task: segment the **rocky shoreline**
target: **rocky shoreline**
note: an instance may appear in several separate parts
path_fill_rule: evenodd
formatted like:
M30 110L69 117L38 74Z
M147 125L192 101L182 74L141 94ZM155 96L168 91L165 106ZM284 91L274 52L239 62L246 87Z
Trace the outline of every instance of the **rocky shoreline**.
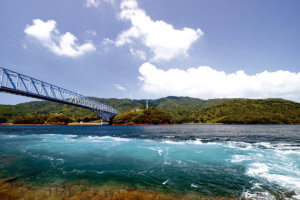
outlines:
M216 199L218 200L233 199L235 198L221 197L210 197L202 196L198 194L192 192L185 194L180 195L172 193L171 194L141 189L132 188L127 186L121 186L113 185L109 184L101 186L90 186L86 184L80 183L69 183L58 186L32 186L27 184L23 182L19 182L14 176L10 178L0 179L0 199L13 200L17 199L28 200L37 199L60 200L65 200L69 199L76 200L84 199L95 200L180 200L201 200L211 200Z

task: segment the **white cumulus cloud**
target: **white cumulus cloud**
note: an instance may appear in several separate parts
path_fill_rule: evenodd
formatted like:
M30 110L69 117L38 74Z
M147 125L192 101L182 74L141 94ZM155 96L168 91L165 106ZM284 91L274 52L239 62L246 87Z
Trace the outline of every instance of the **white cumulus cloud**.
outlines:
M184 70L174 68L167 70L158 69L157 67L148 62L141 65L139 69L140 76L138 77L143 84L142 89L146 92L157 95L165 96L170 95L183 96L187 96L207 99L212 98L283 98L300 101L300 72L296 73L281 70L273 72L266 71L253 75L249 75L242 71L237 71L234 73L226 73L223 71L219 71L207 66L200 66L197 68L191 68Z
M88 8L93 7L97 8L100 4L100 0L85 0L85 2L84 6ZM109 3L113 5L115 4L115 0L103 0L104 2Z
M119 90L126 91L126 88L125 87L118 84L114 84L115 87Z
M87 7L98 7L100 3L99 0L86 0L85 5Z
M144 51L132 48L130 48L130 53L136 57L142 60L145 60L146 58L146 53Z
M182 55L188 55L188 50L190 47L203 33L201 29L184 28L179 30L174 28L172 25L165 22L161 20L153 20L147 15L145 11L139 8L136 0L123 0L121 4L121 12L119 16L121 20L130 21L131 23L131 27L119 34L115 42L116 45L119 46L126 44L136 44L143 45L147 47L153 52L154 56L152 59L154 61L165 60L169 60L177 56Z
M61 34L56 27L56 22L53 20L44 21L39 19L34 19L32 25L27 25L24 31L27 35L32 37L36 39L44 46L50 50L55 54L60 55L72 57L76 57L84 54L90 52L95 51L96 49L92 42L88 41L83 44L79 45L77 42L78 39L72 33L68 32Z

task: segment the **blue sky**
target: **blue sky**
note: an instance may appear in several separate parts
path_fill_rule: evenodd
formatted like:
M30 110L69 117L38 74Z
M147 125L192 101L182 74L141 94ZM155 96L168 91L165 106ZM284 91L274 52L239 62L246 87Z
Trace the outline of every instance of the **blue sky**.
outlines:
M170 95L195 97L203 99L229 97L264 98L285 98L300 102L300 11L300 2L296 0L287 1L271 0L229 0L225 1L211 0L153 0L149 1L121 0L55 0L47 1L29 0L25 1L3 0L0 4L0 65L4 67L89 96L125 98L157 98ZM13 104L34 100L26 97L0 93L0 104Z

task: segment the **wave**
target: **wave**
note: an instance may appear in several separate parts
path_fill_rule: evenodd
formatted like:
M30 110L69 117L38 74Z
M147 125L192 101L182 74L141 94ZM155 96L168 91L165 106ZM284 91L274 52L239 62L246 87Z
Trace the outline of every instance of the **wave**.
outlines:
M260 200L276 200L276 197L269 192L267 191L253 192L249 191L245 191L241 196L241 199L249 199L253 200L251 199Z
M297 174L297 171L293 174L287 170L288 166L281 167L279 166L279 162L278 165L269 166L271 165L268 163L251 163L249 166L248 170L246 171L246 175L260 179L262 179L266 180L271 183L274 183L288 189L288 190L292 190L295 191L297 197L300 195L300 178ZM277 168L281 168L280 172L282 172L279 174L276 170ZM283 169L286 171L282 171ZM292 170L296 170L298 169L294 169Z
M162 156L163 149L156 148L152 147L145 147L143 148L149 149L155 151L157 151L159 156Z
M188 144L193 144L198 145L196 144L200 145L198 144L203 144L202 140L201 139L197 139L195 140L185 140L181 141L169 140L163 140L162 143L169 144L183 145ZM208 144L207 142L206 144Z
M83 143L84 147L81 153L88 155L90 151L94 152L95 149L100 150L114 145L125 144L125 149L120 145L117 150L111 149L109 156L119 152L129 153L125 155L134 159L138 158L142 160L147 157L147 153L134 154L131 148L143 147L157 153L160 158L156 160L160 164L166 169L170 166L174 169L184 170L187 167L196 169L203 164L225 162L231 166L242 166L243 169L242 174L260 183L279 186L282 188L295 192L294 198L299 198L300 194L300 177L299 164L300 146L292 143L280 143L262 142L250 143L238 141L222 141L218 140L212 141L206 141L200 138L188 138L191 140L176 140L176 137L169 137L158 140L146 138L135 139L122 137L110 136L106 136L63 134L35 134L34 137L46 139L49 144L32 142L26 147L27 149L36 148L37 150L41 149L40 144L52 153L58 151L66 151L67 154L71 154L75 148L76 142ZM271 199L275 198L272 194L263 189L257 184L253 183L253 189L244 191L243 195L245 198L262 199ZM38 157L49 160L56 164L68 163L68 158L64 160L54 154L47 154L52 156ZM189 182L191 188L196 188L200 185L203 186L192 179L193 183ZM68 145L63 149L56 149L56 141L61 148L61 144ZM172 181L166 180L162 183L163 180L158 184L171 185ZM81 174L87 172L75 170L70 172ZM23 136L25 135L15 135L12 137ZM104 173L100 170L97 174ZM32 137L34 134L25 136ZM147 158L152 159L151 155ZM25 139L31 142L34 140L31 140Z

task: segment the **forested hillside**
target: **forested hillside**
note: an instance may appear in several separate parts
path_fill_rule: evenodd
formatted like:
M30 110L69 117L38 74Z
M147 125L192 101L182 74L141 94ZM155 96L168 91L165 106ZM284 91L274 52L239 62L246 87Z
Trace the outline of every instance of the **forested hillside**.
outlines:
M280 100L248 100L234 100L226 102L196 111L191 114L191 121L197 123L214 123L237 124L291 124L300 123L300 104L288 101Z
M147 110L145 106L141 106L130 111L117 115L112 121L113 124L172 124L174 123L170 114L151 106L150 106Z
M260 123L300 123L300 104L293 102L280 99L251 100L247 99L216 99L204 100L195 98L183 97L175 97L172 96L164 98L149 100L149 105L164 111L170 115L175 123L239 123L243 124ZM19 116L31 116L44 115L63 114L74 119L94 116L93 112L86 109L80 108L73 106L46 101L35 101L16 105L0 105L0 123L7 120L11 120ZM146 104L146 100L117 99L115 98L93 98L99 101L107 104L117 109L122 113L127 112L135 108L140 107Z
M93 112L87 109L85 109L73 106L47 101L35 101L31 102L14 105L0 105L0 116L4 116L8 118L9 119L11 119L18 116L22 116L33 115L31 116L40 115L50 115L60 113L70 117L81 117L93 115Z
M59 113L61 113L67 116L77 118L86 116L93 115L93 112L86 109L80 108L73 106L46 101L34 101L32 102L25 103L14 105L0 105L0 116L4 116L11 119L17 116L36 115L49 115ZM200 108L209 106L210 105L214 105L221 102L228 101L228 99L221 99L205 100L193 98L185 97L167 97L158 99L149 100L149 105L157 108L166 111L176 118L189 113ZM146 100L117 99L115 98L98 98L92 97L92 98L101 102L109 105L117 109L122 113L130 111L134 108L142 106L146 104Z

